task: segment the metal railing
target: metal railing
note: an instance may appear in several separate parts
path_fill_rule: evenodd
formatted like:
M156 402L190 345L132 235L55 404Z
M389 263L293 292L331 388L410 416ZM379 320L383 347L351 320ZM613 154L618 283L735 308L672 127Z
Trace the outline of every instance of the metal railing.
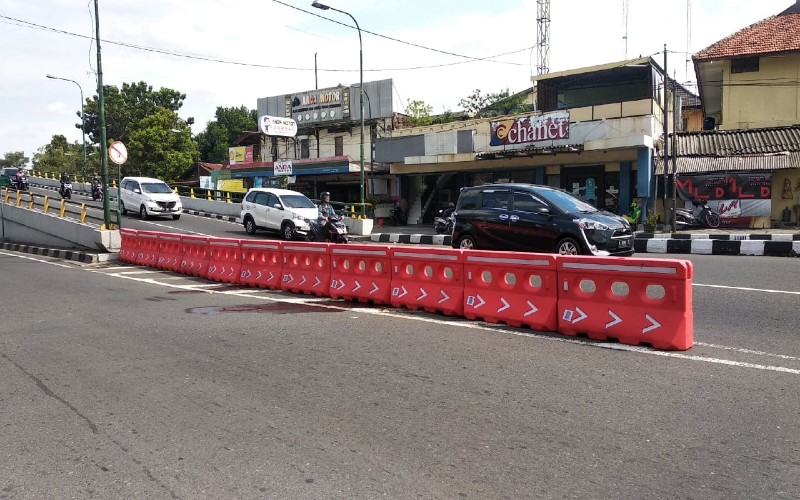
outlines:
M88 208L94 208L102 211L102 209L95 207L87 207L86 203L69 202L65 199L55 200L46 195L38 195L31 192L26 192L4 188L2 194L2 200L4 204L10 205L31 210L38 210L45 214L52 214L64 219L73 219L82 224L86 224L87 220L92 221L98 221L97 225L102 226L104 222L103 214L95 215L89 213ZM108 229L115 229L114 225Z

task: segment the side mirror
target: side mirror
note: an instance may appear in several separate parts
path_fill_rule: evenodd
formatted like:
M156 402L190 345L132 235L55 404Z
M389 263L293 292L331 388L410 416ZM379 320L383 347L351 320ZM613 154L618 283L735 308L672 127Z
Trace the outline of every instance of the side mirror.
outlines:
M273 205L273 208L281 210L283 210L283 208L281 204L279 203L277 203Z
M537 210L537 213L541 215L547 215L547 216L551 215L551 212L549 208L541 208Z
M135 188L137 189L134 189L134 192L138 194L141 194L141 190L139 188Z

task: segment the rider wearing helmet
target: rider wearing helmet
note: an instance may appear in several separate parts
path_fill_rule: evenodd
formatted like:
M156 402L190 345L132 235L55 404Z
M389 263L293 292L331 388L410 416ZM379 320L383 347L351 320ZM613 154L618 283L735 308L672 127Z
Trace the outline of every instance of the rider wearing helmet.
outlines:
M320 194L320 204L318 207L319 219L323 222L327 222L331 218L336 218L336 214L333 208L330 204L330 193L326 191Z

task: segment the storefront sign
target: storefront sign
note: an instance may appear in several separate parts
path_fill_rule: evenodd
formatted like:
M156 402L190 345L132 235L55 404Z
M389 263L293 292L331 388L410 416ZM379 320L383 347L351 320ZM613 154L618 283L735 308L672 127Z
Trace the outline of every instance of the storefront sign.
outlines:
M491 132L490 146L501 146L562 140L569 138L569 128L570 120L568 110L544 114L490 122Z
M349 87L336 87L307 92L287 97L292 117L298 125L344 120L349 117Z
M263 134L270 136L291 137L295 137L297 132L297 122L291 118L286 118L264 115L259 118L260 129Z
M274 162L274 168L273 172L274 176L291 176L293 173L293 169L292 160L279 160Z
M720 173L716 174L678 177L676 184L678 195L685 201L703 200L707 201L709 207L720 215L722 227L749 227L755 217L771 217L772 173L751 174L745 173Z

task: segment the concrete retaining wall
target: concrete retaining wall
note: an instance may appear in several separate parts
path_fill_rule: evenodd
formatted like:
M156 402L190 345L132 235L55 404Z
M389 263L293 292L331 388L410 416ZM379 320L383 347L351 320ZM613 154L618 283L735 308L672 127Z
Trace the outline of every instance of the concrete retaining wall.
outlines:
M61 218L57 215L51 214L45 214L41 211L0 203L0 235L3 240L18 243L64 248L77 248L105 252L115 252L120 250L120 237L118 231L101 231L97 225L91 224L82 224L77 220L69 218Z

